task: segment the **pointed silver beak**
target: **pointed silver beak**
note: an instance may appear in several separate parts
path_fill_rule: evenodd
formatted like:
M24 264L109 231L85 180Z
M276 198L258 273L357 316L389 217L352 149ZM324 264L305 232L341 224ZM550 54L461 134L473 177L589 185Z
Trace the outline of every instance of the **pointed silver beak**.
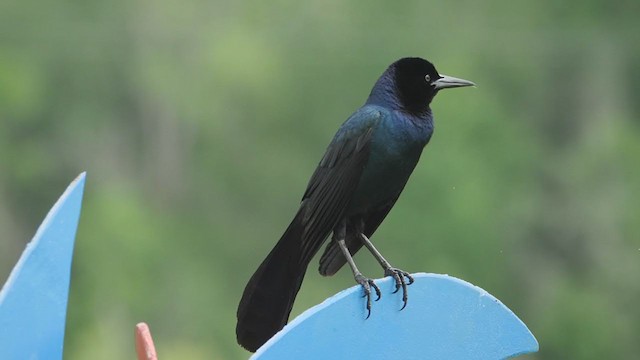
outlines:
M463 87L472 86L476 86L476 84L470 81L441 74L439 79L435 80L430 84L437 90L448 88Z

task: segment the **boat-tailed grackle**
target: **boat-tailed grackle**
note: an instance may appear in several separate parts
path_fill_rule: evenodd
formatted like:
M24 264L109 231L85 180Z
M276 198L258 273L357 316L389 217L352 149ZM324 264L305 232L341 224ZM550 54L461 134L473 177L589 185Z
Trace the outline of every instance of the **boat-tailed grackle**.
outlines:
M239 344L251 351L255 351L286 324L296 296L303 280L308 264L332 232L332 238L321 257L319 270L322 275L329 276L335 274L346 262L350 266L356 282L363 287L367 309L370 315L372 290L380 298L380 291L372 279L362 276L351 257L364 245L383 267L385 276L391 276L395 279L396 291L402 290L404 307L407 303L407 287L413 280L409 273L392 267L375 248L369 239L394 205L419 159L423 149L432 136L434 125L430 104L436 94L443 89L468 86L474 86L472 82L439 74L432 63L420 58L403 58L391 64L376 82L365 104L347 119L337 131L309 182L296 215L278 242L250 279L245 289L238 308L236 333Z

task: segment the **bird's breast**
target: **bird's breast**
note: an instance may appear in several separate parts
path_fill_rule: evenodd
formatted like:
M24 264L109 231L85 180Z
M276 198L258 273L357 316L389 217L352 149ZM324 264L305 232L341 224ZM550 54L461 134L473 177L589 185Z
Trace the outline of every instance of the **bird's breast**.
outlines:
M424 147L428 142L433 131L431 120L427 123L417 123L409 119L392 118L387 121L381 122L374 131L371 142L370 155L358 185L356 189L348 212L352 214L363 213L370 209L376 208L383 205L396 198L402 190L418 161Z

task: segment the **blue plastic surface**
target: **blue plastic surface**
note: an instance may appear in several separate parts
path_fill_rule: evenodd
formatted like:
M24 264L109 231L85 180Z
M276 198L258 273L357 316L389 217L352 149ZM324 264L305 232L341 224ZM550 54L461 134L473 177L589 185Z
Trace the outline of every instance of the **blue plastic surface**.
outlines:
M482 289L459 279L445 275L419 273L414 275L416 282L409 287L409 303L403 311L400 292L393 295L394 285L391 278L376 280L382 292L381 301L374 302L370 318L366 320L366 311L361 286L355 286L339 293L300 315L259 349L251 359L269 360L298 359L404 359L463 360L481 359L491 360L504 359L539 350L537 341L522 321L497 299Z
M81 173L69 186L49 212L33 239L27 246L0 293L0 359L7 360L39 359L54 360L62 359L64 334L71 263L75 238L80 212L85 180L85 173Z

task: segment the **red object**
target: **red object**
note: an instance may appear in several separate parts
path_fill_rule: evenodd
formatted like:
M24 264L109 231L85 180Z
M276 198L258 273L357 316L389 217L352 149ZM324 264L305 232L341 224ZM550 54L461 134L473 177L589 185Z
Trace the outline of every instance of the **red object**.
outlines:
M136 340L136 348L138 360L157 360L156 350L154 345L150 330L147 324L143 322L136 324L135 336Z

